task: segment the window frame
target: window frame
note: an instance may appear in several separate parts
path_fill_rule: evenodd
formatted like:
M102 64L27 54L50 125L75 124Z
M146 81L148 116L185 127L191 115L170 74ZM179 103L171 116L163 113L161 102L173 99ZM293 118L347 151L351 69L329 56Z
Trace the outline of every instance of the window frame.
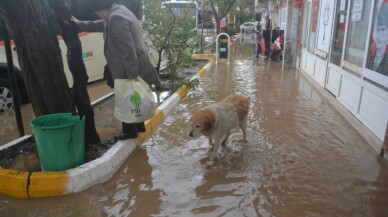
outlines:
M372 70L368 68L367 67L368 56L368 52L370 48L370 43L372 32L372 25L374 25L374 21L375 13L377 13L375 9L378 0L374 0L372 4L372 10L368 31L369 33L367 37L367 42L368 42L365 53L363 67L362 77L365 81L365 79L370 80L378 84L383 86L384 88L388 88L388 76Z
M312 8L311 10L312 1L310 0L306 1L305 2L304 9L304 13L308 12L307 16L304 16L304 20L303 29L309 29L309 28L311 25L311 13ZM303 35L302 48L306 50L306 52L308 47L309 41L309 37L310 31L302 31L304 32Z
M347 36L347 28L349 17L349 0L345 0L346 3L345 4L346 10L343 10L347 12L346 13L344 27L343 38L341 52L341 56L340 56L338 64L337 63L332 61L333 58L332 57L334 48L336 41L334 41L334 36L338 31L339 21L341 14L338 18L337 16L339 13L337 12L342 11L339 9L338 11L338 4L335 4L335 13L333 19L334 24L332 32L332 41L330 47L329 59L329 63L338 67L341 67L341 61L342 61L344 57L345 41L345 40Z
M371 7L369 12L367 32L367 36L365 40L364 50L359 49L364 52L360 65L357 64L345 58L348 54L351 47L349 45L349 36L350 22L358 22L356 21L351 21L352 11L354 4L353 4L355 0L348 0L348 8L347 21L345 34L344 39L344 49L342 54L341 63L341 67L349 70L362 76L362 72L365 67L366 61L367 50L369 47L369 37L371 29L371 22L373 17L374 11L373 12L374 6L374 4L376 0L371 0L372 2ZM364 2L362 3L364 4L363 8L365 8L366 3ZM352 56L348 56L349 59ZM365 14L362 16L366 16Z

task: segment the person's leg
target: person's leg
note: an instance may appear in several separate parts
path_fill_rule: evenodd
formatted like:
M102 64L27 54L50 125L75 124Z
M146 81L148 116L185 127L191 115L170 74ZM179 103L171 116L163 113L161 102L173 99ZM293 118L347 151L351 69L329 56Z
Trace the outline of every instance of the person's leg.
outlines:
M268 42L265 43L266 47L266 51L265 54L268 58L270 55L270 46Z
M137 136L137 123L126 123L122 122L122 131L127 134L132 138L136 138Z
M146 130L144 122L140 122L142 123L137 123L137 132L146 132Z
M122 133L121 133L114 137L116 140L120 140L133 139L137 137L137 123L126 123L122 122Z

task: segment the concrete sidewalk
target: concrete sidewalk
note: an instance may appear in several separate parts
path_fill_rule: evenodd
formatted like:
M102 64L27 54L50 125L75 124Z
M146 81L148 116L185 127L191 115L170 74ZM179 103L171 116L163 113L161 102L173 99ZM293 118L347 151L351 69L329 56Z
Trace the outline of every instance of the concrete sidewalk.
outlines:
M6 195L19 198L35 198L53 196L57 196L75 193L82 191L96 184L105 182L111 178L136 147L147 139L158 126L163 122L165 118L186 95L189 90L187 86L182 86L156 109L155 116L145 123L147 129L145 133L140 133L137 138L118 142L101 157L90 162L84 164L76 168L59 172L27 172L0 168L0 194ZM201 77L205 75L215 63L215 55L211 54L194 54L192 58L201 59L208 59L209 61L197 74L195 77ZM32 135L28 135L5 145L0 148L0 151L10 147L30 138ZM114 94L111 93L93 102L97 103L110 97Z

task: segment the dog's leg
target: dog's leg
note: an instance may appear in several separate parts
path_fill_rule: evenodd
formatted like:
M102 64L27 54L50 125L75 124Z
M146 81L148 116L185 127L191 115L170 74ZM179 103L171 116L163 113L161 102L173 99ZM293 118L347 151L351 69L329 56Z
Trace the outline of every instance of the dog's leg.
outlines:
M247 142L246 137L246 133L247 119L245 119L241 124L240 122L239 126L243 133L243 141L246 142Z
M219 148L221 144L221 142L220 138L216 138L214 142L214 146L209 158L209 159L206 163L207 166L213 166L214 164L214 160L218 151Z
M230 132L228 132L225 136L221 144L224 145L225 145L225 144L227 140L230 135Z
M214 145L213 141L211 137L208 138L209 141L209 145L213 146Z

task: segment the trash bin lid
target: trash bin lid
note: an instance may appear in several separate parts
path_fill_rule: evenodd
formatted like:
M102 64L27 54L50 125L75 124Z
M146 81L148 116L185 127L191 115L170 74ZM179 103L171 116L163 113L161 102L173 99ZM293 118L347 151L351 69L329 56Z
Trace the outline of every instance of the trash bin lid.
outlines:
M34 119L32 119L29 123L32 128L49 129L54 129L71 126L80 121L81 121L79 115L74 115L71 113L54 113L56 114L51 114L39 116Z

